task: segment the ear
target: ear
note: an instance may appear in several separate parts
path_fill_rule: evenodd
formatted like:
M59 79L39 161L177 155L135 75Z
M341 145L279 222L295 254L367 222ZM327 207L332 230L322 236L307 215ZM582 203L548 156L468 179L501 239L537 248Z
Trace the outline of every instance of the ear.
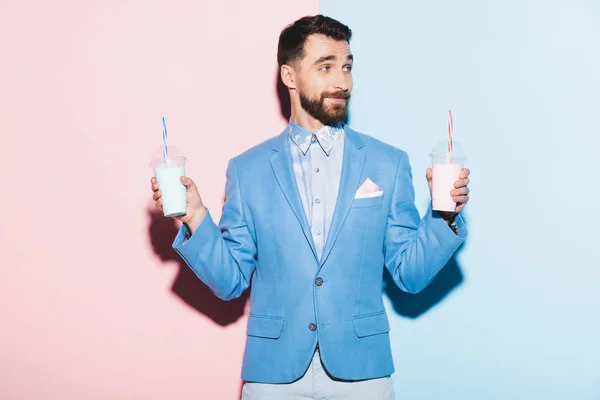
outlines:
M295 90L296 88L296 83L295 79L296 77L294 69L291 66L287 65L282 65L280 69L280 74L282 82L291 90Z

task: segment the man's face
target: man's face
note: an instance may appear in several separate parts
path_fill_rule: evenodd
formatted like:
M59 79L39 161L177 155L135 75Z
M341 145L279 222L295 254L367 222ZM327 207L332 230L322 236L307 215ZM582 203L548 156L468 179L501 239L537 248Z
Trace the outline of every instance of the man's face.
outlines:
M346 41L338 41L320 34L316 34L308 37L304 45L304 58L298 62L297 75L297 89L302 107L314 118L326 125L331 125L346 120L348 105L353 83L351 71L353 60L349 45Z

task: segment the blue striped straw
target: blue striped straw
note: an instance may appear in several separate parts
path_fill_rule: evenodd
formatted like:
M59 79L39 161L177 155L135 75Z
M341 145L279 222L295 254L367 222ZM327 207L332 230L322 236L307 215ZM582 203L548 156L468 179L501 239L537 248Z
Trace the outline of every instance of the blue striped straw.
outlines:
M163 131L162 137L163 139L163 154L166 164L166 160L168 156L167 145L167 130L165 117L162 117Z

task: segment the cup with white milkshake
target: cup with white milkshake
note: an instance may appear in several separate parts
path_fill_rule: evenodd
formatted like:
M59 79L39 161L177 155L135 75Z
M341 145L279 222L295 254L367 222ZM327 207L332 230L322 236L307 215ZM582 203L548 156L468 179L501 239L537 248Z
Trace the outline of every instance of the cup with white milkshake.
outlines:
M186 188L181 182L180 177L185 175L185 165L186 159L182 152L173 146L168 146L166 148L162 146L155 151L152 157L150 165L153 169L160 190L162 194L162 204L164 216L172 217L185 215L187 210L186 195Z

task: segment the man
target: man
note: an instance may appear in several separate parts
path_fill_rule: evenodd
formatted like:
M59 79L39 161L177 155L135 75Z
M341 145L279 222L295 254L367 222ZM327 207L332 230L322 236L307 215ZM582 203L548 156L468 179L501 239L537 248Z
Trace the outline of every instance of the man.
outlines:
M415 206L411 170L406 153L344 125L352 86L352 56L349 45L351 30L334 19L319 15L300 19L282 31L279 39L278 60L282 82L290 89L291 118L284 132L230 160L227 170L226 198L219 226L214 223L191 178L182 177L181 181L187 188L187 215L178 218L184 224L172 245L198 276L219 297L226 300L238 297L252 283L246 345L242 369L243 399L320 399L333 398L356 399L393 399L391 376L394 370L390 345L388 320L382 299L382 273L385 265L398 287L414 294L426 287L466 238L464 222L457 214L468 202L468 170L463 170L451 194L457 203L457 212L441 216L430 208L421 220ZM151 178L157 208L162 208L161 195L156 180ZM431 189L431 172L429 168L425 173Z

